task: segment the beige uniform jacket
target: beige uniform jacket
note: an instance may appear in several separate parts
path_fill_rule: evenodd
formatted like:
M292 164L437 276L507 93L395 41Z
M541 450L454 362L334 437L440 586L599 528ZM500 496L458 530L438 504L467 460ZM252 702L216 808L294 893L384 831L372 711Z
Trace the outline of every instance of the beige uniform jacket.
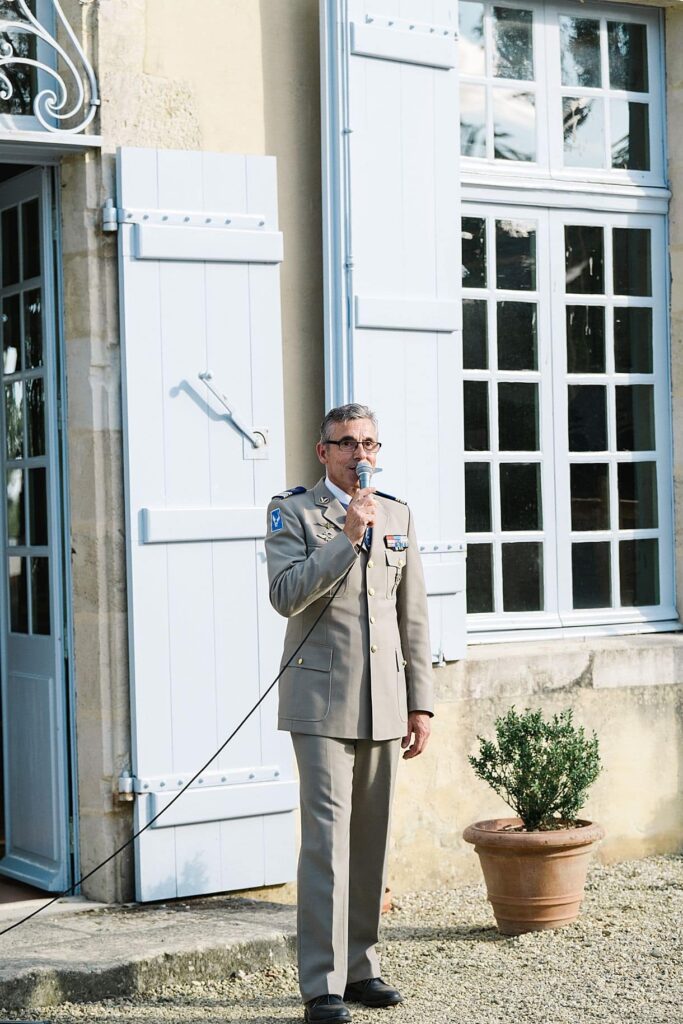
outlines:
M433 689L427 606L422 565L409 510L405 504L376 496L378 511L369 554L355 547L343 532L346 511L321 480L311 490L274 500L269 504L266 544L271 604L288 621L282 665L290 658L320 613L338 582L348 573L335 597L279 682L279 729L342 738L390 739L405 735L408 710L433 711ZM408 549L394 550L387 546L387 535L408 535Z

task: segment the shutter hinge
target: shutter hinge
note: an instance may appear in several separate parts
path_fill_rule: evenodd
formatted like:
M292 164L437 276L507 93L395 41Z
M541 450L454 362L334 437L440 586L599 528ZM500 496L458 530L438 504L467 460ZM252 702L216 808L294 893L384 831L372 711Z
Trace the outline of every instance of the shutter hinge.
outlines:
M116 232L118 229L118 211L112 198L108 198L105 202L102 208L102 230L105 232Z
M128 802L133 802L135 798L134 787L134 778L128 770L124 769L121 773L118 779L118 788L117 797L118 801L123 803Z

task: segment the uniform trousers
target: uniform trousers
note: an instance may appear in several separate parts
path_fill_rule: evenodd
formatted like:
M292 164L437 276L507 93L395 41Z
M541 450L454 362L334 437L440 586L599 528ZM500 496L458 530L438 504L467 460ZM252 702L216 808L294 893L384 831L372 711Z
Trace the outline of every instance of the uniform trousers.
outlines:
M299 770L302 835L298 869L297 948L300 990L304 1001L325 994L343 995L346 984L380 975L376 946L385 885L391 806L401 739L377 741L370 739L342 739L298 733L291 733Z

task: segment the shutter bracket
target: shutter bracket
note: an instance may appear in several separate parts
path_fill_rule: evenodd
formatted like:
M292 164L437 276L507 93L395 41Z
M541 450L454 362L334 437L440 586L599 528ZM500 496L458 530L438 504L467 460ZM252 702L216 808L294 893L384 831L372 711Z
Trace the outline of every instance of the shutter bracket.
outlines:
M118 791L117 796L118 802L126 803L127 802L133 802L135 798L134 787L134 778L128 770L124 769L121 773L118 780Z

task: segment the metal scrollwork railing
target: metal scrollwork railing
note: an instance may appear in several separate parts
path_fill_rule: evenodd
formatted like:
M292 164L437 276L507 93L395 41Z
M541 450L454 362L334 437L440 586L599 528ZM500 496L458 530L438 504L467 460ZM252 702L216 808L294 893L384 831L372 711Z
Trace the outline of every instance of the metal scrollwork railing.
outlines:
M10 74L12 68L34 69L51 80L52 85L39 88L32 100L33 113L43 128L49 132L67 134L82 132L93 119L100 103L96 77L83 49L65 15L58 0L48 0L55 15L54 26L59 23L82 65L82 74L76 62L56 39L56 30L52 33L31 10L27 0L6 0L2 5L6 10L11 4L18 14L13 17L0 17L0 100L9 101L16 90ZM17 48L11 37L22 35L35 39L36 46L29 48L28 55ZM49 48L60 63L55 67L38 58L40 44Z

